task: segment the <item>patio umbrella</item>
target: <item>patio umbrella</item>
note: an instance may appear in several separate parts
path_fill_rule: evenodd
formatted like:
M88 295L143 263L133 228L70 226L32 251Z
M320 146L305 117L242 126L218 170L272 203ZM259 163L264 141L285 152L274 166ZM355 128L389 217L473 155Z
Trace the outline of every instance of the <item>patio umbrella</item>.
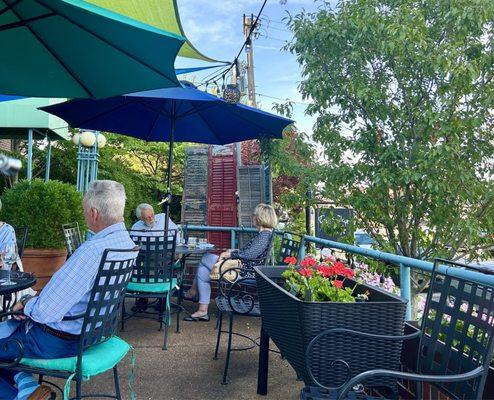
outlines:
M36 97L81 98L93 97L97 98L113 96L140 90L180 86L174 71L174 60L185 39L180 36L155 28L80 0L0 0L0 53L2 57L0 64L0 93L7 95L16 95Z
M87 99L79 99L40 108L65 120L73 127L113 132L146 140L147 141L170 142L167 173L167 199L165 207L165 233L168 229L168 223L174 141L213 144L226 144L263 137L282 138L283 129L294 121L240 104L230 104L212 95L190 87L181 87L155 90L136 93L99 100Z

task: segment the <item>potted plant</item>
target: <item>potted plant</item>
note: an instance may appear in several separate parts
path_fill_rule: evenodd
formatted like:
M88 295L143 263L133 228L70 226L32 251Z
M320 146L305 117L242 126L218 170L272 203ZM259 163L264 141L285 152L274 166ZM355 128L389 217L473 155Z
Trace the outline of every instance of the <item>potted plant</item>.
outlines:
M51 181L45 182L39 179L35 179L31 181L22 181L5 191L2 197L3 206L0 215L0 219L16 227L24 226L28 227L28 233L25 250L22 257L23 267L25 271L34 273L38 279L34 290L39 290L43 288L51 277L64 263L67 255L61 229L62 223L77 222L83 226L83 215L81 203L82 196L73 185L68 184L57 181Z
M288 257L284 260L289 266L278 267L274 266L256 267L256 276L263 327L284 356L295 370L298 376L308 385L313 385L315 379L328 386L336 387L344 383L348 378L366 370L377 368L399 368L402 341L386 341L357 336L346 331L340 331L328 336L314 347L310 355L312 376L306 367L306 350L312 339L327 329L339 328L381 335L403 335L406 306L406 301L400 297L359 280L355 270L348 268L341 262L333 258L328 258L322 262L309 255L296 267L297 260L293 257ZM373 383L380 385L387 384L382 381Z

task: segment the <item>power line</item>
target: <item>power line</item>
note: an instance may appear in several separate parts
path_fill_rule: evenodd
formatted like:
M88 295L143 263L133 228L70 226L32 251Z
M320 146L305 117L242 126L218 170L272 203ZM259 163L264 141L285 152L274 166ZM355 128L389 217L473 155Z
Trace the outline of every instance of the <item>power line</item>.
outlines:
M255 29L259 21L259 19L266 5L267 1L268 0L264 0L259 12L258 13L254 22L251 26L251 27L247 36L243 44L234 60L225 71L214 76L205 82L207 86L208 82L213 81L221 76L225 76L233 67L233 66L238 64L238 61L241 54L247 44L251 39L251 36Z
M269 95L261 94L262 93L257 93L258 96L264 97L276 100L293 103L293 104L297 104L306 106L310 105L310 103L306 103L289 99L290 98L281 98Z

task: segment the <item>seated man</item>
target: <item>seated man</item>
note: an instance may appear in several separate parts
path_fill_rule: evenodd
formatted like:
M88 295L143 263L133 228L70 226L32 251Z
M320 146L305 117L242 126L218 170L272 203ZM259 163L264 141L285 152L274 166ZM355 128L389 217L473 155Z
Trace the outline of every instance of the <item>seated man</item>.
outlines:
M131 230L148 231L152 231L142 235L149 236L158 236L162 235L164 231L165 219L165 214L163 213L155 214L153 208L150 204L142 203L136 209L136 216L139 220L132 226ZM178 226L169 217L168 222L168 230L177 230L177 243L181 242L180 241Z
M136 209L136 216L139 220L132 226L131 231L143 231L142 236L162 236L164 231L165 219L165 213L154 214L154 209L150 204L144 203L140 203ZM142 312L146 309L148 302L148 298L137 298L132 311ZM180 233L176 224L169 217L168 222L168 231L173 230L177 231L176 243L180 243Z
M124 187L115 181L103 180L91 182L82 203L86 225L96 234L81 245L57 272L38 296L23 297L12 309L25 314L15 318L19 321L14 324L13 332L8 336L0 339L0 361L10 362L19 356L19 350L14 340L21 342L24 348L24 357L49 359L77 356L79 340L83 319L63 320L65 317L85 314L92 288L104 250L108 248L131 249L136 245L130 238L123 221L124 210L126 198ZM31 375L0 369L0 399L9 400L17 398L38 400L51 399L52 393L48 386L40 386L34 381L29 382ZM12 324L13 320L1 324Z

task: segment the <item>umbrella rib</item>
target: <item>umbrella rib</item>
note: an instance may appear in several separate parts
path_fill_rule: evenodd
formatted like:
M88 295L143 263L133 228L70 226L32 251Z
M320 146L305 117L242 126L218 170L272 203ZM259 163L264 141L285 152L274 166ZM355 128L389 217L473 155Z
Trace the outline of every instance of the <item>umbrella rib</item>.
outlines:
M97 38L110 46L124 54L135 61L145 66L163 77L171 83L176 83L175 80L171 79L158 69L149 64L143 60L139 59L115 44L111 43L107 40L101 36L89 30L84 26L75 21L71 18L65 15L58 13L61 17L69 21L73 24L77 26L91 35ZM49 9L53 11L53 9L49 6L45 4L44 0L35 0L35 1Z
M239 118L245 121L258 127L261 131L262 132L264 131L269 136L275 136L276 134L277 133L268 132L266 128L260 125L255 122L250 120L243 117L239 111L238 113L238 109L234 108L238 106L231 105L234 109L234 114ZM263 137L262 133L261 134L259 137L259 138ZM289 125L288 123L287 126Z
M199 115L203 122L207 125L211 132L212 133L214 133L214 129L211 126L207 119L202 116L201 112L205 110L206 109L198 109L200 110L196 110L196 114ZM224 144L219 140L217 140L217 142L219 144ZM218 139L218 136L214 134L214 138ZM195 104L191 105L195 108Z
M154 130L155 127L159 118L162 115L159 113L155 113L157 114L152 126L145 140L148 141L149 141L149 138Z
M73 78L88 94L90 97L94 97L91 92L79 79L59 58L33 29L33 28L26 24L26 27L31 33L45 48L59 63ZM23 20L13 7L12 11L19 20ZM54 10L50 9L52 12Z
M2 25L0 25L0 31L3 31L20 27L26 26L26 24L32 22L50 17L55 16L56 14L52 12L53 13L44 14L39 16L26 19Z
M91 116L92 117L88 119L83 121L76 124L78 126L73 126L71 127L80 128L82 124L86 124L103 115L108 114L121 108L128 105L130 103L123 103L125 104L120 104L108 110L105 110L101 112ZM72 100L66 103L85 101L97 102L97 100L90 100L84 99L82 100ZM92 129L94 128L88 127L85 129ZM131 102L134 101L132 98ZM107 130L103 129L101 129L105 131Z
M186 112L183 114L179 115L177 119L186 117L194 114L198 114L200 112L198 111L203 111L209 108L211 108L217 106L219 103L219 101L212 101L205 102L203 103L208 103L204 105L204 107L198 109L195 105L195 102L190 101L194 109L194 111L190 111Z
M23 1L24 0L17 0L10 4L8 4L1 10L0 11L0 16L9 10L11 10L14 6ZM4 3L5 5L5 0Z

